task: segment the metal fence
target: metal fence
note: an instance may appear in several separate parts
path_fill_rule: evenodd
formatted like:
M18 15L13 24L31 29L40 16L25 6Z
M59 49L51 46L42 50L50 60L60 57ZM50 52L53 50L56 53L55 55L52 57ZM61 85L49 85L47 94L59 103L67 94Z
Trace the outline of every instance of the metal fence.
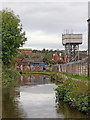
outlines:
M73 74L82 75L83 74L88 75L88 58L81 60L73 62L72 62L65 64L60 64L59 67L59 72L65 72Z

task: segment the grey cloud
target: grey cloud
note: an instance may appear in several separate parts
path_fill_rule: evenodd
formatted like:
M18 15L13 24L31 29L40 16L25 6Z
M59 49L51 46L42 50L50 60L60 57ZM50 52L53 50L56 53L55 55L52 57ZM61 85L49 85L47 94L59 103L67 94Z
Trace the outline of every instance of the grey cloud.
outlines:
M46 3L44 6L39 8L39 11L37 8L37 11L33 13L28 16L24 16L27 18L24 18L29 20L29 24L28 21L26 24L25 22L26 29L32 28L30 29L33 30L37 29L36 30L38 29L41 30L48 32L60 32L64 30L62 29L68 29L66 28L70 29L69 28L77 30L78 27L79 31L82 31L85 27L85 23L87 19L87 9L86 12L84 9L83 11L84 7L86 9L86 7L86 6L81 7L82 9L81 11L79 11L80 7L78 10L77 9L72 11L72 7L73 6L66 7L68 6L66 5L62 6L62 5L57 4L53 7L54 6L47 6L52 8L50 10L50 8L46 10L44 9L46 8L42 8L46 6ZM70 7L71 9L70 9L71 11L68 10L69 7ZM79 12L79 13L78 15L77 12ZM54 10L55 8L55 12Z
M4 3L3 6L5 8L10 8L14 10L16 14L19 14L20 16L21 21L23 25L23 27L26 32L28 31L32 32L37 31L42 31L46 33L46 35L51 34L61 34L63 33L65 29L72 30L75 32L79 33L83 33L85 37L87 30L87 21L86 23L88 16L88 8L87 3L76 3L71 2L65 3L64 2L60 3L55 2L55 3L41 3L20 2L12 3L14 2ZM62 45L54 44L50 44L49 42L48 46L46 43L38 43L39 41L36 43L30 43L30 44L32 47L37 46L41 48L42 46L44 49L44 46L50 48L63 48L63 46ZM30 46L27 44L25 44L26 47ZM85 48L84 45L80 48ZM84 41L87 39L84 37L85 38Z
M13 2L88 2L88 0L13 0ZM4 2L12 2L12 0L1 0Z
M83 27L84 28L85 28L84 24L85 24L87 17L87 8L86 10L87 4L83 5L83 3L79 4L81 5L76 7L74 5L76 4L72 3L73 4L65 3L15 3L13 6L13 3L8 3L10 4L4 5L4 7L6 6L10 7L16 11L18 13L20 13L20 17L22 21L22 23L25 29L28 30L42 30L46 32L59 32L63 31L63 30L68 28L75 29L79 28L81 32ZM77 13L78 11L78 15Z
M29 44L31 45L27 44L23 47L29 47L39 49L44 49L42 48L51 49L63 49L65 48L61 45L56 43L47 43L49 44L45 43L44 44L42 43L33 43Z

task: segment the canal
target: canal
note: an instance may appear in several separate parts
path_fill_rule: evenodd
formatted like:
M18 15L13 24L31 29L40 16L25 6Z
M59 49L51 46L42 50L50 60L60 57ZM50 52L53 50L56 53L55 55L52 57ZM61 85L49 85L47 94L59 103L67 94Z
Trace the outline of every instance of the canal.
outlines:
M44 75L23 75L19 81L18 82L17 86L14 88L4 88L2 94L2 114L3 118L87 118L87 115L84 114L75 109L70 107L68 104L61 101L60 103L56 103L55 93L55 89L58 86L51 82L50 81L49 77Z

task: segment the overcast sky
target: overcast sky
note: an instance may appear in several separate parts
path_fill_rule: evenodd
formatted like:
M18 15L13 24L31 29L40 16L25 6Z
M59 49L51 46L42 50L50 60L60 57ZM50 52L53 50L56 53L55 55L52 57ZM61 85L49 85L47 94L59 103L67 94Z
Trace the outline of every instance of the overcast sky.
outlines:
M66 28L69 33L82 33L83 35L83 44L79 46L81 50L87 50L87 30L88 8L88 1L86 0L82 0L78 2L72 1L74 2L61 2L58 0L56 0L57 2L54 0L48 0L48 2L41 2L38 0L39 2L35 2L35 0L33 0L33 2L29 0L24 0L21 2L20 0L16 0L12 2L10 1L12 0L5 0L1 3L3 3L3 8L11 8L14 12L20 16L20 19L22 23L24 31L26 32L27 41L23 47L25 47L35 49L41 49L45 48L52 49L64 49L63 45L62 44L62 33L65 33L66 30Z

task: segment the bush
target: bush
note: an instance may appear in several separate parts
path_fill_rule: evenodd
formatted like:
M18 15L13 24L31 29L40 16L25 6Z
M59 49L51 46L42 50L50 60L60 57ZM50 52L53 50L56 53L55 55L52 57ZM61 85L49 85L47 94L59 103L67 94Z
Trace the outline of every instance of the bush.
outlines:
M55 73L51 73L50 77L51 81L56 80L56 74Z
M90 92L88 89L88 86L84 83L80 82L79 84L79 81L74 81L69 78L62 78L63 82L60 86L59 84L58 87L56 89L56 98L59 103L59 100L63 100L63 101L68 103L72 106L83 112L89 113L89 107L88 102L89 104L89 98L88 100L89 96L88 92Z
M15 68L11 67L7 68L6 66L3 66L2 73L2 85L3 87L14 86L19 78L20 78L20 74Z
M58 98L58 100L64 100L64 95L65 97L66 92L65 88L63 84L62 84L58 86L59 87L54 90L58 91L56 93L56 98Z

